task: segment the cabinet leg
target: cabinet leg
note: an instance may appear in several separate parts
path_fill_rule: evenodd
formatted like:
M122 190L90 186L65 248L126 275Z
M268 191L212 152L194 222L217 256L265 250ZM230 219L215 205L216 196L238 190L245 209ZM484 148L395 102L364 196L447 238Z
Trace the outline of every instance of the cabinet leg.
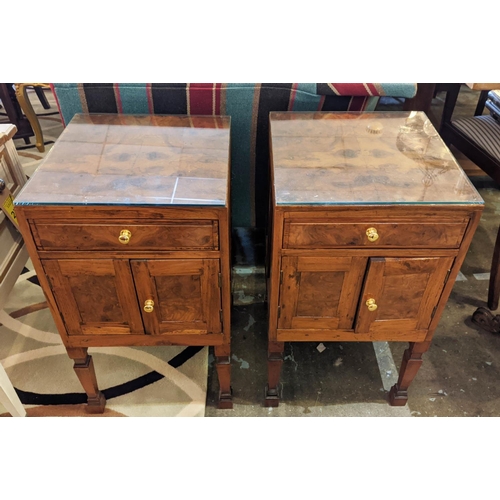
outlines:
M86 411L89 413L103 413L106 402L104 395L99 391L92 357L87 352L87 348L67 348L67 351L70 358L74 360L74 369L87 395L87 406Z
M284 342L269 342L268 351L268 383L266 387L266 395L264 405L266 407L279 407L279 393L278 389L281 370L283 362Z
M404 352L402 364L400 370L398 382L391 388L389 395L389 402L391 406L405 406L408 400L408 389L423 362L422 358L422 354L429 350L430 342L420 342L418 343L410 343L409 348Z
M488 308L493 311L498 308L500 293L500 228L499 228L496 239L493 255L491 269L491 273L489 282L488 295Z
M230 347L226 345L214 346L216 366L219 383L219 398L218 409L232 409L233 407L231 383Z

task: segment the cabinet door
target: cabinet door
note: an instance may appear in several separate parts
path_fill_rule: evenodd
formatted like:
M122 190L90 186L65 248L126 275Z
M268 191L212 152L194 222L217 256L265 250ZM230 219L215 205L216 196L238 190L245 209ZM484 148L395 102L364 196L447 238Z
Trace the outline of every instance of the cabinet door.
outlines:
M315 329L333 330L338 329L352 329L363 276L366 268L367 257L312 257L288 256L282 258L282 280L278 329L308 330Z
M221 309L221 300L219 284L219 259L169 259L167 260L135 260L131 261L137 292L145 327L147 333L156 334L196 334L221 333L220 313ZM148 308L147 301L153 301Z
M446 257L436 257L434 258L369 258L369 265L360 300L359 308L355 326L355 333L368 333L373 334L373 339L398 340L398 335L404 336L406 340L423 340L438 303L449 271L454 259ZM372 303L370 309L366 302L371 299Z
M110 259L66 260L42 260L43 267L51 285L52 290L69 335L108 334L140 334L144 333L142 321L137 302L133 280L128 260Z
M0 309L14 285L19 273L27 259L27 255L22 236L0 208ZM9 136L14 135L14 126L10 124L0 124L0 179L4 181L6 188L0 194L0 206L7 201L7 195L9 191L14 197L27 181L12 139L6 140Z

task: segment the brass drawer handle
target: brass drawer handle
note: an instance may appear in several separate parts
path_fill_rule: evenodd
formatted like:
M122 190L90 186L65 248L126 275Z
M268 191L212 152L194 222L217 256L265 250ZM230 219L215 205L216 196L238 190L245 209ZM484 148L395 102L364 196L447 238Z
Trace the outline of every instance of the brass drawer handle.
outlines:
M131 236L131 232L129 230L125 229L123 230L121 230L119 237L119 242L123 244L128 244L130 240Z
M154 306L154 301L152 300L146 300L144 304L144 311L148 313L149 313L153 312Z
M374 242L378 240L379 236L377 231L375 228L371 227L366 230L366 234L370 242Z
M378 307L376 303L375 299L371 298L366 301L366 305L367 305L369 311L372 312L376 310L377 310Z

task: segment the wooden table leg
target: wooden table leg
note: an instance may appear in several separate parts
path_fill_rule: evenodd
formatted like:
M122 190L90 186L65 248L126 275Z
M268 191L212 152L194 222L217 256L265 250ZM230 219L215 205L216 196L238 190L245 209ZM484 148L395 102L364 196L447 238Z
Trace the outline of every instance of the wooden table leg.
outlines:
M430 346L430 342L421 342L417 343L410 343L408 349L404 352L402 364L400 369L398 382L391 388L389 395L389 402L391 406L405 406L408 400L408 389L423 362L422 358L422 354L426 352Z
M89 413L103 413L106 402L104 395L99 391L96 378L92 357L87 353L88 349L86 348L67 348L67 351L70 358L74 360L74 369L87 395L87 406L86 411Z
M281 369L283 362L284 342L269 342L268 349L268 383L266 389L266 394L264 406L269 407L279 407L279 391L278 389Z
M500 226L497 235L493 255L491 267L491 271L489 283L488 294L488 308L493 311L497 309L498 307L500 295Z
M214 347L216 362L216 366L219 383L219 398L218 409L233 409L231 382L230 345L220 345Z
M29 121L33 130L35 135L36 147L40 152L44 152L45 150L43 135L38 118L35 113L26 92L28 86L33 86L34 84L15 83L15 87L16 97L23 112Z

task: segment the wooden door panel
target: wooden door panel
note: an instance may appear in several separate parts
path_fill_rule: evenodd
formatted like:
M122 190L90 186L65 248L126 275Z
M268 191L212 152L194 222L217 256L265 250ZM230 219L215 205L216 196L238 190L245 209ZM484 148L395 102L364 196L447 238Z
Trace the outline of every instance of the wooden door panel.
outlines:
M382 337L386 334L404 333L413 332L416 339L424 337L437 305L449 271L453 263L453 257L437 257L433 258L370 258L355 325L355 333L373 333ZM376 310L370 311L366 303L368 299L374 299L377 306Z
M355 310L367 259L356 257L312 257L288 256L282 258L282 271L283 275L281 288L279 328L296 330L313 329L333 330L338 329L350 329L353 325Z
M204 259L173 259L169 260L147 260L148 268L155 275L199 275L203 274L204 266Z
M340 299L340 295L344 279L344 273L340 271L335 272L302 272L300 276L300 283L301 299L297 305L297 315L309 317L333 317L337 314ZM323 300L318 300L319 293L323 294Z
M380 310L378 320L412 319L416 317L420 308L422 296L422 292L426 287L431 274L416 274L397 276L385 276L384 291L377 303Z
M201 280L199 275L179 275L177 276L155 276L156 289L159 301L160 312L160 317L168 321L193 321L203 321L203 311L201 299Z
M310 271L308 272L321 271L340 271L344 272L349 269L349 267L352 261L352 257L317 258L315 257L297 257L297 270L300 272Z
M49 260L41 261L52 287L53 292L67 328L69 335L104 334L143 334L144 330L135 295L133 281L129 265L127 260L97 259L93 260Z
M153 334L170 334L174 333L195 334L221 333L220 315L221 305L220 291L218 285L219 259L169 259L167 260L135 260L131 261L136 287L146 331ZM147 300L154 300L154 308L152 312L145 312L144 305Z

